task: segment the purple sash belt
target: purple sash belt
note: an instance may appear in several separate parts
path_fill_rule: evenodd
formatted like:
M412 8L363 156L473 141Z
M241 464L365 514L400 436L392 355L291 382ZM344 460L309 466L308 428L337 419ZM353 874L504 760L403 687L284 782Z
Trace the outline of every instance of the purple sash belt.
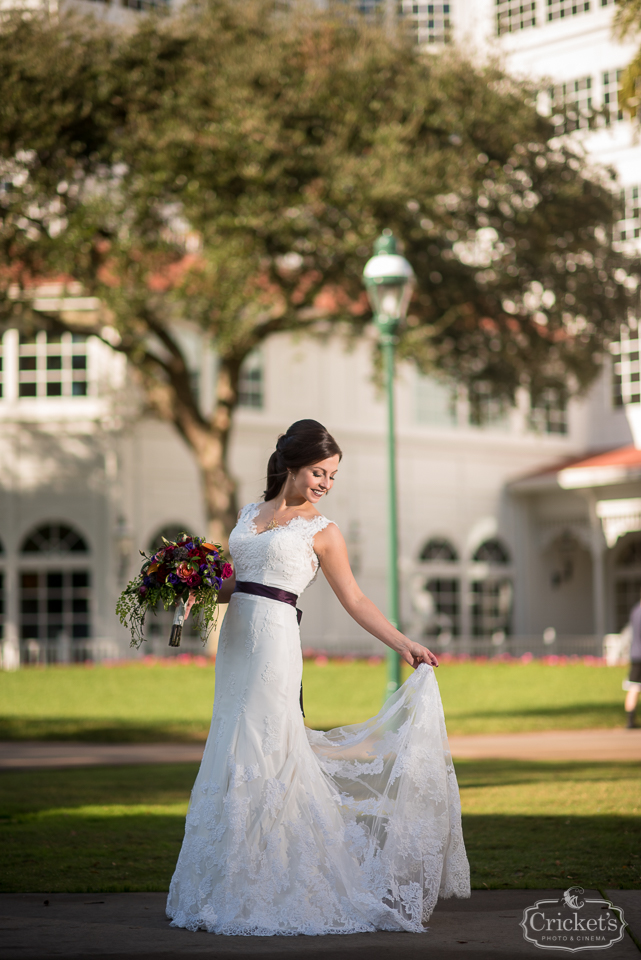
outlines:
M296 609L297 619L299 626L302 618L302 610L296 607L298 596L285 590L254 582L242 581L237 580L235 584L235 588L234 592L239 592L267 598L286 603ZM303 716L305 716L303 706L303 689L301 682L300 697L300 705Z
M285 590L254 582L236 581L235 588L235 592L241 592L257 596L265 597L286 603L296 608L297 621L300 624L302 617L302 611L296 607L298 596Z

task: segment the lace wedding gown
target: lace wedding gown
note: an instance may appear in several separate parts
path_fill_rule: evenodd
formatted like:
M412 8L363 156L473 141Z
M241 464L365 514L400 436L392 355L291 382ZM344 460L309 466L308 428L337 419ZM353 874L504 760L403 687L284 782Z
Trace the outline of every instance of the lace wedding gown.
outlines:
M299 704L302 658L296 610L284 602L235 592L224 619L217 655L212 723L187 814L185 836L168 896L167 913L175 926L230 935L346 934L379 930L421 932L439 897L470 897L469 870L462 837L458 788L448 746L440 696L432 667L422 663L371 720L323 732L306 729ZM301 594L319 569L312 540L331 520L295 518L286 525L258 534L253 521L260 504L245 506L229 541L238 580L255 582Z

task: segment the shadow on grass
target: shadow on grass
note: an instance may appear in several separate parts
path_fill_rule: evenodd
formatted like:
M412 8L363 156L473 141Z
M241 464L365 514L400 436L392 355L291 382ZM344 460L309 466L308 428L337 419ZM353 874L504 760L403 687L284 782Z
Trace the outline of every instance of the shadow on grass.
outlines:
M0 718L0 740L17 741L24 740L66 741L67 740L112 743L135 742L205 742L209 729L209 722L205 724L195 721L147 723L70 718L45 719L35 718L5 718Z
M512 888L541 889L579 884L585 888L608 887L618 889L641 889L641 818L632 816L572 816L556 817L496 815L465 815L463 819L463 828L474 888Z
M182 840L188 798L198 767L195 763L147 766L11 772L0 775L0 843L4 852L0 889L5 892L90 892L167 890ZM462 818L474 888L506 888L547 889L579 884L586 888L641 889L641 817L619 815L581 816L532 816L469 814ZM552 786L557 778L622 779L636 772L637 764L519 763L512 761L465 761L456 765L461 787L550 781Z
M577 716L592 715L605 718L615 715L621 723L623 699L621 705L611 703L591 702L560 705L547 705L527 708L509 709L495 709L475 710L471 712L456 710L451 711L450 715L452 720L465 719L499 719L509 717L563 719Z
M483 760L469 760L459 759L454 762L460 790L483 787L514 786L532 783L567 781L602 781L606 779L613 782L639 777L640 769L638 763L633 761L608 762L572 761L521 761L509 759Z

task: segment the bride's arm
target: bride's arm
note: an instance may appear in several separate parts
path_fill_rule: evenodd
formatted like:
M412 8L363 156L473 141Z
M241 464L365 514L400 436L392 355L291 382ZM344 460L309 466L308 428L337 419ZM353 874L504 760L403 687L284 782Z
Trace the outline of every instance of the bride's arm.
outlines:
M356 622L372 635L399 653L402 659L415 668L422 662L438 667L438 659L425 647L412 641L393 627L374 603L365 596L358 586L352 573L344 538L336 525L332 523L314 537L314 549L319 559L324 574L334 592L345 609Z

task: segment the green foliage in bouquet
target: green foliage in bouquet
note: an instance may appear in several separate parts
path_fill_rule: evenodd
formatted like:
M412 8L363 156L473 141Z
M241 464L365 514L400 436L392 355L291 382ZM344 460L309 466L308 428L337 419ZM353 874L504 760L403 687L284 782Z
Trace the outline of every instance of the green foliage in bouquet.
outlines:
M163 539L165 545L152 555L139 551L144 559L140 573L126 585L115 607L121 623L131 632L131 645L138 648L145 639L144 632L145 617L150 610L154 613L161 601L165 609L173 608L182 601L186 603L193 597L194 619L204 643L217 619L218 596L223 581L232 575L234 569L226 560L220 545L206 542L203 538L191 537L182 532L174 542Z

